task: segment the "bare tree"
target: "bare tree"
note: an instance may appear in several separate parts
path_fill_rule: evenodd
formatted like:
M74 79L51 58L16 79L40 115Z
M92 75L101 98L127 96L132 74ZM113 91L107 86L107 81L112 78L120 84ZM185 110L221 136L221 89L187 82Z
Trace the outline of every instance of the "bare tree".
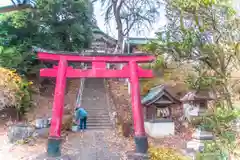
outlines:
M116 23L117 27L118 39L117 49L122 49L124 38L126 36L130 33L131 30L135 29L136 31L140 29L141 28L148 28L148 30L151 26L156 20L159 14L159 10L158 9L160 5L160 4L159 0L100 0L102 5L102 7L106 9L105 14L105 21L108 25L110 21L110 20L114 19Z

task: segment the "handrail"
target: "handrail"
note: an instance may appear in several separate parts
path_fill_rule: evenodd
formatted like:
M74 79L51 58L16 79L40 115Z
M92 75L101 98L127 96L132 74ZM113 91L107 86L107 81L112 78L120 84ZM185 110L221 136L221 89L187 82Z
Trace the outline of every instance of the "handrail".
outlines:
M85 78L81 78L80 81L80 86L78 92L76 103L75 109L76 108L79 106L81 106L82 100L83 90L84 88ZM86 67L88 66L83 66L85 64L81 64L81 67L82 65L84 69L88 68Z

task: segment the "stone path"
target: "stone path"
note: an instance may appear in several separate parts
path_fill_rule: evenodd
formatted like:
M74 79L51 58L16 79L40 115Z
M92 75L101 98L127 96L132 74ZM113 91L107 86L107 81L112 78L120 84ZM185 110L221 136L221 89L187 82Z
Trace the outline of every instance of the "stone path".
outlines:
M70 155L71 160L118 160L125 159L124 156L124 151L116 146L113 145L115 144L109 145L112 144L108 142L107 137L110 131L110 130L99 131L95 130L89 130L84 133L84 134L82 138L80 138L80 133L78 137L72 138L62 146L65 154Z

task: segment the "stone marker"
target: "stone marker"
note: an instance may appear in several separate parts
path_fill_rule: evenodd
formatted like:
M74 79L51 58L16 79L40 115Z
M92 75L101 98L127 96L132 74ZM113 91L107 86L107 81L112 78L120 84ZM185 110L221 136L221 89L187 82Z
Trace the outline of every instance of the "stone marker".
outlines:
M33 136L35 132L35 128L29 125L25 124L14 124L16 125L11 125L8 129L8 131L7 135L10 143L14 143L20 140L26 140L26 139L31 137Z
M190 151L202 152L204 149L204 143L202 141L193 139L194 140L192 140L188 142L187 143L187 150Z
M38 129L45 128L49 127L51 122L51 118L38 118L40 119L36 119L35 122L35 127Z
M237 119L232 122L232 129L237 132L240 133L240 118Z
M213 140L214 138L213 134L211 132L205 131L199 129L195 129L197 130L193 133L192 138L199 140Z

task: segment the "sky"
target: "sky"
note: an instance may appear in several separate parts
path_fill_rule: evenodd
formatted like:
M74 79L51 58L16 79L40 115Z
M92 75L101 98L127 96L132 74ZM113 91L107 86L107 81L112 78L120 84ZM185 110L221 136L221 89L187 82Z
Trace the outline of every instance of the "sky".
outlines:
M116 24L114 20L113 20L110 22L111 24L107 26L105 25L104 18L104 10L101 6L100 2L98 0L95 4L94 9L95 14L98 24L98 25L100 28L102 30L112 36L116 38L117 34L116 29ZM160 14L157 22L151 26L155 26L149 29L151 30L149 30L145 29L140 35L138 34L131 33L130 37L137 37L135 36L142 37L146 37L151 38L155 36L155 33L158 29L166 24L166 20L164 10L164 8L160 8ZM110 30L108 26L112 26L111 27Z
M106 27L104 20L104 10L101 6L100 2L99 1L95 3L94 7L94 11L97 21L98 25L102 31L103 31L111 36L115 38L117 38L117 35L116 24L114 20L111 21L109 26L108 24ZM163 26L166 24L166 20L164 14L164 9L160 9L160 15L156 24L153 24L154 27L150 28L150 30L145 29L140 35L135 33L131 33L130 37L137 37L135 36L142 37L146 37L151 38L155 36L155 32L157 31L159 27ZM0 7L2 6L6 6L12 4L11 1L12 0L0 0Z
M101 6L100 1L96 2L94 6L94 10L98 25L102 31L103 31L111 36L115 38L117 38L116 24L114 20L113 20L109 23L111 24L106 26L104 20L104 10ZM152 25L155 27L150 28L150 30L145 29L141 34L141 35L135 33L131 33L130 37L137 37L135 36L142 37L146 37L151 38L155 36L155 32L159 30L158 29L166 24L166 20L164 8L160 8L160 15L157 22L154 24ZM240 11L240 0L233 0L234 8L238 11ZM5 6L11 4L11 0L0 0L0 6Z

